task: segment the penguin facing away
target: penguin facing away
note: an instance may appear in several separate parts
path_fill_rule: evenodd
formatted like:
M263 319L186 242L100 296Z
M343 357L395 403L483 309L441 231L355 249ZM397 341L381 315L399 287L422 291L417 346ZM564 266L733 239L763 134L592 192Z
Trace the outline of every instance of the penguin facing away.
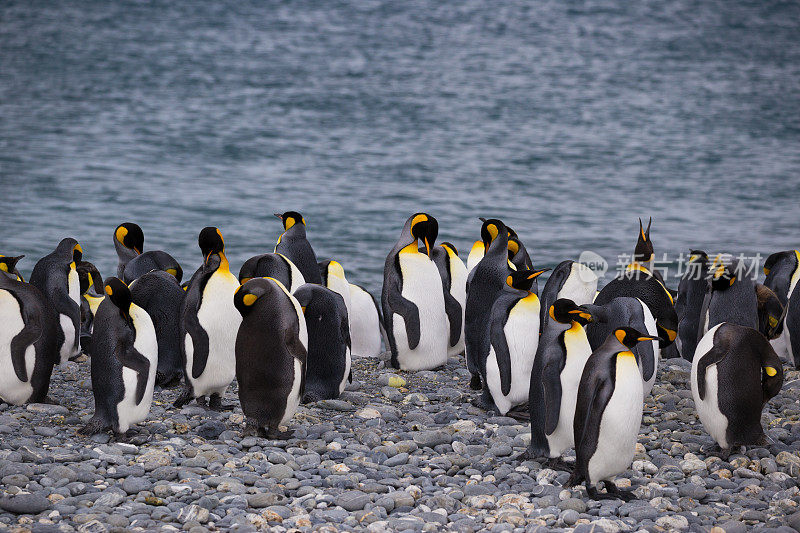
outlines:
M293 295L300 305L304 315L308 336L305 384L305 393L302 400L304 404L326 399L336 399L343 392L348 381L352 382L351 361L351 343L347 311L342 298L338 293L316 284L304 284Z
M0 355L0 366L6 370L0 374L0 397L6 404L19 405L28 402L42 403L46 401L53 366L59 362L57 347L57 321L56 314L43 294L34 286L11 277L0 274Z
M500 415L505 416L513 407L524 404L528 399L530 384L530 376L539 340L539 298L532 291L533 282L543 271L522 270L511 273L506 280L506 286L495 301L491 311L489 328L490 340L490 348L486 363L485 387L481 404L495 406Z
M557 459L568 449L574 446L574 418L579 385L584 367L592 352L584 327L595 319L586 306L578 306L571 300L562 298L555 301L548 311L551 319L542 332L530 376L529 391L529 406L531 426L531 442L523 457L530 459L545 457L551 458L547 465L551 468L565 467Z
M346 278L345 272L341 264L334 260L329 260L318 263L322 285L327 288L339 294L343 299L348 317L352 315L351 308L350 285Z
M241 286L234 295L234 305L243 318L235 341L236 375L239 386L238 393L245 419L244 436L258 435L273 439L291 437L290 433L280 433L279 426L286 424L296 411L305 390L305 382L308 335L301 306L279 281L272 278L254 278Z
M691 250L686 266L686 271L679 282L678 295L675 301L675 309L678 320L678 338L681 344L680 349L681 356L685 359L691 361L693 357L698 339L698 330L703 302L708 289L708 255L703 250Z
M352 347L352 357L377 357L381 352L382 335L381 337L382 319L379 308L375 299L364 287L351 283L349 284L352 315L348 315Z
M576 453L575 468L565 486L570 487L585 480L588 496L594 499L615 499L630 500L634 495L617 489L612 478L626 470L633 460L643 409L643 391L641 374L634 354L630 351L637 343L657 339L627 327L615 330L598 349L594 351L586 363L579 385L574 422L574 433ZM601 493L593 486L603 480L608 493Z
M119 278L111 277L106 280L105 289L107 296L99 306L95 320L93 339L93 351L91 359L91 377L95 406L94 416L79 432L86 435L96 434L111 429L118 437L122 437L132 425L146 419L151 406L157 363L158 349L154 326L146 311L132 302L129 288Z
M466 301L466 285L469 272L463 262L458 255L458 252L454 245L448 242L443 242L441 245L447 253L447 263L449 275L449 291L451 295L458 303L460 307L461 319L461 326L457 343L451 343L448 349L448 355L457 355L463 353L465 348L464 329L464 317Z
M280 281L291 293L306 282L300 270L285 256L279 253L268 253L252 257L245 262L240 269L239 274L239 280L242 284L254 278L263 277L271 277Z
M712 436L726 455L734 445L766 445L766 440L761 423L761 413L765 404L780 391L784 376L781 362L767 340L756 330L736 324L723 322L712 327L698 343L691 371L691 389L699 418L707 432Z
M283 221L284 232L279 238L274 251L282 254L295 264L302 274L306 282L320 284L322 283L318 267L317 259L313 249L306 236L306 224L302 215L294 211L289 211L282 214L274 214Z
M430 256L438 270L442 281L445 310L449 326L448 351L448 355L454 355L462 352L456 351L459 347L459 343L463 342L463 303L458 300L451 292L452 285L451 272L451 258L450 256L453 245L449 243L442 243L441 245L432 247ZM463 291L465 298L466 286L466 275L463 279L464 286ZM419 252L425 252L424 248ZM456 260L461 261L456 256Z
M75 264L82 260L82 249L79 243L73 238L66 238L61 240L55 250L37 262L31 274L30 283L40 290L45 296L58 314L58 342L61 365L80 353L80 323L81 315L80 300L80 283Z
M198 242L204 257L204 263L194 275L186 292L181 323L181 344L185 387L181 395L175 400L174 405L179 408L193 398L204 404L206 395L210 395L209 408L217 410L232 408L222 404L221 397L236 375L235 340L242 317L234 306L233 295L240 286L237 279L230 271L229 263L224 251L224 243L221 232L216 227L206 227L200 233Z
M115 228L113 241L118 257L117 277L122 280L124 276L124 271L127 263L137 256L142 253L144 246L144 235L141 227L134 223L130 222L125 222Z
M542 303L541 323L542 332L550 318L549 310L557 299L569 299L577 305L582 305L592 303L597 293L598 276L588 267L578 261L566 260L557 265L549 277L540 295L540 299Z
M407 220L397 242L386 258L384 269L384 280L381 300L385 329L391 352L392 367L407 370L420 370L436 368L446 363L449 334L441 278L438 270L429 255L438 234L438 223L435 218L425 213L416 213ZM426 253L419 253L418 240L424 242Z
M150 250L142 253L130 259L124 268L123 277L123 281L129 284L143 275L154 270L166 272L175 278L180 285L183 275L183 271L179 263L169 253L159 250Z

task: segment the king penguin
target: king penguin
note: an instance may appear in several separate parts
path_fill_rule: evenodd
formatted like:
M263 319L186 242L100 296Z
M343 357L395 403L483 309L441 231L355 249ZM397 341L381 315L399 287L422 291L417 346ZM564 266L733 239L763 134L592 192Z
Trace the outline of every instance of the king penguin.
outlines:
M338 294L342 297L347 313L348 317L352 315L351 307L350 284L347 280L344 269L340 263L334 260L328 260L319 263L319 268L322 285Z
M502 290L492 306L489 323L490 347L486 362L486 386L480 402L481 406L493 404L501 416L505 416L513 407L524 404L528 398L531 372L539 340L539 319L540 305L538 297L532 290L533 281L544 271L520 270L509 274L506 279L506 287Z
M363 286L349 283L352 314L348 315L352 347L352 356L357 357L376 357L381 353L382 331L382 320L380 310L374 297Z
M76 264L76 269L79 279L81 299L81 326L80 343L82 351L87 355L91 355L91 338L93 327L94 316L100 303L104 298L104 286L102 277L95 265L87 261L81 261Z
M61 364L76 356L80 353L80 338L81 308L80 283L76 268L76 263L82 260L82 249L79 243L73 238L66 238L61 240L55 250L38 261L34 267L30 279L30 283L40 290L48 300L58 315L58 343Z
M449 333L441 277L436 266L430 258L431 250L438 235L438 221L427 213L416 213L406 221L400 237L386 259L384 269L384 279L381 299L384 323L391 353L391 365L404 370L421 370L432 369L445 365L447 358ZM419 253L418 241L423 241L426 253Z
M56 314L43 294L33 285L0 273L0 357L0 368L5 369L0 375L0 398L7 404L20 405L26 402L42 403L46 401L53 366L59 362L57 347L57 321ZM13 265L9 271L13 273Z
M755 282L748 276L742 275L744 267L740 261L728 255L718 255L710 267L712 278L709 282L709 288L702 305L698 333L698 339L705 335L711 328L723 322L736 324L754 329L758 329L758 301Z
M575 445L573 424L579 385L585 364L592 352L584 327L594 319L586 307L580 306L568 299L557 299L547 312L550 318L541 335L530 376L528 404L531 424L531 442L523 458L530 459L549 457L548 467L558 467L561 454Z
M245 262L240 269L239 274L239 281L243 284L251 279L261 277L270 277L280 281L291 293L306 282L302 274L295 264L285 256L279 253L268 253L252 257Z
M766 276L764 284L776 294L785 308L784 314L776 328L777 338L770 341L779 357L800 369L800 292L797 288L800 284L800 250L790 250L772 254L767 259L763 268Z
M445 242L438 246L434 246L431 250L431 258L439 271L442 280L445 309L449 326L448 355L456 355L463 352L463 322L464 308L466 297L466 268L458 257L455 247L450 243ZM453 284L453 265L456 269L455 288ZM419 251L424 253L424 248Z
M117 278L122 279L124 275L124 271L127 263L135 257L142 253L144 244L144 235L141 227L134 223L130 222L125 222L115 228L113 240L118 257Z
M300 213L293 211L289 211L282 214L274 214L283 221L284 232L279 238L274 251L282 254L295 264L302 274L306 282L320 284L322 283L316 256L313 249L306 236L306 222Z
M699 418L706 430L717 443L726 455L733 446L758 444L765 445L766 441L761 422L761 413L767 402L780 391L783 381L783 369L780 360L764 336L754 329L735 324L723 322L712 327L702 338L697 346L691 369L691 390Z
M574 436L576 451L575 468L565 486L569 487L585 481L588 496L593 499L631 499L634 495L619 490L613 482L614 477L628 469L633 459L643 411L643 392L642 379L635 355L630 351L637 343L657 339L627 327L615 330L587 361L579 384L574 422ZM608 493L600 493L594 485L603 481Z
M469 272L473 272L472 271L478 264L485 254L486 248L484 242L481 240L476 240L471 248L467 258L466 267Z
M465 351L467 367L472 376L470 386L474 390L483 389L482 380L485 373L485 365L490 346L489 319L494 302L503 288L510 271L508 257L508 241L509 233L503 222L497 219L485 219L482 225L481 234L486 253L479 263L469 274L467 284L467 298L465 306Z
M542 332L550 318L549 310L557 299L567 299L578 305L592 303L597 293L598 277L589 267L577 261L565 260L558 264L551 273L540 295L542 307L541 320Z
M705 251L697 250L692 250L686 264L686 271L679 282L677 299L675 301L675 309L678 320L678 339L680 343L680 352L682 357L690 362L693 358L698 339L698 330L703 302L708 289L708 257Z
M764 284L776 294L784 307L788 302L789 297L800 279L800 251L796 250L788 250L771 254L766 260L763 267L763 271L766 277Z
M235 341L236 371L239 397L245 419L244 435L258 435L273 439L291 436L279 431L279 426L286 424L296 411L304 393L308 339L306 324L300 304L279 281L272 278L255 278L243 284L236 292L233 299L236 309L241 313L242 321Z
M25 256L23 255L10 257L0 254L0 275L4 275L18 281L25 281L22 275L16 267L17 263Z
M206 227L200 232L198 243L204 257L204 262L199 271L194 275L186 292L181 324L182 354L185 387L183 392L174 402L178 409L193 398L204 404L206 395L210 395L209 407L214 410L231 408L222 404L221 397L236 375L236 359L234 350L237 332L241 321L241 315L234 306L233 296L239 286L238 280L230 271L228 260L225 254L222 234L217 227Z
M96 412L80 433L90 435L110 429L119 437L124 436L131 426L146 419L149 412L152 400L158 356L158 347L153 323L145 310L133 303L128 287L118 278L111 277L106 280L105 291L107 296L99 306L95 320L93 339L93 351L91 359L91 380Z

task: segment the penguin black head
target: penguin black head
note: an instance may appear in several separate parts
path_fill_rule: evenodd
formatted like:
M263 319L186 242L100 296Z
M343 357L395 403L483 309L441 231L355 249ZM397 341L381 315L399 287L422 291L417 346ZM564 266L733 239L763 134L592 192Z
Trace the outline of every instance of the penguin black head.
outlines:
M0 254L0 272L7 274L13 279L19 278L22 281L22 277L16 268L17 262L25 256L23 255L12 257L7 257Z
M266 294L271 293L273 289L272 278L253 278L240 286L234 294L234 305L243 317L248 315L251 311L257 300Z
M594 320L594 318L587 308L577 305L573 300L562 298L555 301L549 310L549 314L552 319L563 324L570 324L575 321L581 325L585 325Z
M458 256L458 252L456 246L449 242L444 241L439 245L441 246L447 250L451 251L457 258Z
M487 250L489 246L500 233L501 229L509 233L503 222L498 219L481 219L483 222L481 229L481 237L485 247Z
M532 270L521 270L512 272L506 279L506 284L511 287L520 290L527 291L529 292L536 278L543 273L550 270L549 268L534 271Z
M688 261L691 262L700 262L704 263L708 261L708 256L706 252L701 250L690 250L690 255Z
M76 270L79 278L80 288L80 293L85 294L93 285L96 292L100 293L104 284L101 276L98 270L92 263L85 261L81 261L76 264Z
M427 255L430 256L431 250L438 235L438 221L431 215L424 213L417 213L411 216L410 229L411 235L418 241L424 243Z
M132 250L138 254L142 253L144 246L144 235L141 227L134 223L130 222L126 222L119 225L115 230L114 239L125 247Z
M654 259L654 249L649 235L652 218L650 218L646 229L644 229L641 219L639 219L640 227L640 231L634 254L634 261L642 263L648 262Z
M509 235L508 248L508 260L512 260L515 255L519 252L520 248L520 242L518 238L513 236Z
M206 227L199 233L198 243L204 258L204 263L207 264L212 255L218 255L222 256L224 252L224 241L221 233L219 229L215 227Z
M57 246L55 252L61 260L78 263L82 258L82 247L75 238L68 237L61 240Z
M725 290L732 286L736 281L737 277L735 270L735 263L727 261L721 256L717 256L712 264L710 268L711 282L711 286L713 290L718 291Z
M118 307L123 317L128 317L130 306L132 302L131 292L126 284L116 277L111 277L106 280L104 290L105 293L113 304Z
M285 231L289 229L295 225L299 223L305 226L306 225L305 221L303 217L299 212L293 211L288 211L281 214L275 213L274 215L282 220Z
M630 350L640 342L646 341L659 340L659 338L643 334L631 327L624 327L615 329L613 333L617 340Z

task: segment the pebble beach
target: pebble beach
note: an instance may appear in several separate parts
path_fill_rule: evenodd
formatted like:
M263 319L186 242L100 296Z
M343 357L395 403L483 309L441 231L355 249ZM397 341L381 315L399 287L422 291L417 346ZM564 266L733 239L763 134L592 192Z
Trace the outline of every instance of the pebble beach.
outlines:
M171 407L178 390L157 390L148 420L134 427L125 442L114 441L108 433L85 438L75 433L93 412L88 361L70 362L54 372L50 396L60 404L0 405L0 529L12 531L192 531L456 531L704 531L800 531L800 371L788 370L782 391L765 407L762 419L769 445L736 450L725 461L713 454L713 442L698 422L688 384L691 363L680 359L662 361L656 385L646 402L633 465L616 480L620 488L634 488L636 501L590 501L583 487L564 489L569 473L545 468L540 463L515 459L530 441L529 425L511 418L494 416L474 407L463 357L453 357L438 371L403 372L390 369L383 358L354 359L353 381L340 398L302 406L287 427L293 437L283 441L241 436L244 422L233 385L225 399L237 408L228 412L213 412L193 403L179 410Z

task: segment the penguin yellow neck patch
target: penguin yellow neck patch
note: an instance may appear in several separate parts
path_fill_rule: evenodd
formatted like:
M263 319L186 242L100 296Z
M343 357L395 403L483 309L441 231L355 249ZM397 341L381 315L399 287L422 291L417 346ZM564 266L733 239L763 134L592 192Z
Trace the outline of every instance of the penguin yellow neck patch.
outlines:
M414 242L401 249L399 253L406 253L404 254L411 253L418 254L419 252L418 247L416 239Z
M777 370L775 368L771 367L766 367L764 368L767 375L767 376L772 377L773 377L777 374Z
M257 298L254 294L247 294L243 296L242 301L246 306L251 306L256 302Z

